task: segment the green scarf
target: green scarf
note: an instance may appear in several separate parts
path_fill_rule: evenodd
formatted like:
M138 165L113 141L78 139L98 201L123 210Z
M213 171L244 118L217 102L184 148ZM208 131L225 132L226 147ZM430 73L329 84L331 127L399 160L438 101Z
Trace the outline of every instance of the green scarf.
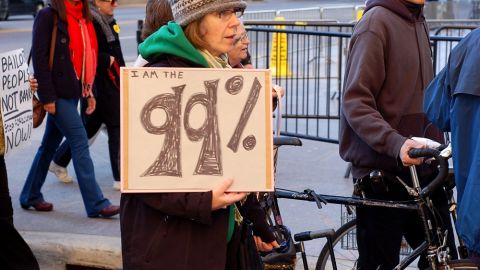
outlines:
M142 42L138 47L140 55L146 60L150 62L164 54L170 54L190 61L205 67L210 67L205 59L191 43L187 39L181 27L172 21L163 26L158 30Z

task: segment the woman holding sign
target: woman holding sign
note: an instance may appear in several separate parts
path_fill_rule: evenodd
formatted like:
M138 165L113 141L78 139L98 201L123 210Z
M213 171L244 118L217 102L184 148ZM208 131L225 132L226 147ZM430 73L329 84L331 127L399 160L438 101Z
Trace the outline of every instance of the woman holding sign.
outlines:
M91 114L95 109L95 100L92 93L92 85L95 77L96 61L98 52L97 41L89 10L87 0L51 0L51 6L41 10L36 17L33 26L32 51L32 57L35 76L38 81L38 95L48 113L47 121L44 135L29 172L20 196L20 201L22 208L27 209L32 208L38 211L53 211L53 204L44 200L41 189L46 177L49 165L58 146L64 136L71 147L74 166L87 215L91 217L109 217L119 213L119 207L111 204L109 200L105 198L96 181L92 161L89 153L87 136L81 119L76 108L80 98L86 98L88 102L87 114Z
M226 179L210 192L170 193L123 193L121 201L121 222L122 246L124 269L177 269L181 270L194 269L210 269L214 270L237 269L238 262L232 252L235 248L235 236L239 233L235 230L242 217L234 203L242 204L241 211L246 204L254 203L250 198L245 200L246 193L233 193L225 191L233 184L233 179ZM247 5L244 1L232 0L169 0L175 22L170 22L148 37L139 47L140 55L153 67L231 68L227 61L226 54L233 48L240 23L239 19ZM278 246L273 239L269 239L268 248Z

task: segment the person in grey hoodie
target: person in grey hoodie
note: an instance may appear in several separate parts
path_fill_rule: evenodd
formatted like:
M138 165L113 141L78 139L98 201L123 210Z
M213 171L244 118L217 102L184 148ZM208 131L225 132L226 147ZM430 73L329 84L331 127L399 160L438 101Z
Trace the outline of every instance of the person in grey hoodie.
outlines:
M426 118L422 109L423 91L433 77L433 69L428 31L423 13L424 0L369 0L364 15L355 27L350 44L345 77L340 126L339 151L342 158L352 164L353 180L367 198L394 200L406 200L410 198L404 187L396 179L397 175L407 183L412 183L407 165L420 165L417 169L423 186L437 174L436 168L422 165L422 159L411 159L407 153L412 148L423 148L422 144L411 139L412 136L425 137L442 142L442 134ZM377 269L391 269L398 265L400 246L403 236L413 249L421 244L424 238L420 221L415 211L381 208L357 207L357 237L359 253L358 269L368 270ZM440 190L432 196L443 215L445 223L452 232L447 209L446 198ZM381 181L374 181L369 174L374 170L382 171ZM419 262L419 268L423 269L429 267L423 255Z

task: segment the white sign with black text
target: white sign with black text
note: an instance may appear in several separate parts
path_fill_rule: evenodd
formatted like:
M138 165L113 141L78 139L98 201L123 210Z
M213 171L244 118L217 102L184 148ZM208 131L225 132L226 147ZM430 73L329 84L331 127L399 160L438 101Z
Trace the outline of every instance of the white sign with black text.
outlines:
M19 49L0 54L0 78L1 82L0 97L0 106L3 123L3 129L5 141L5 156L17 148L29 141L32 133L32 94L29 83L28 66L24 57L24 53L23 49Z
M210 190L225 178L234 178L234 183L229 191L273 191L273 155L271 74L269 70L169 68L122 68L121 76L121 136L122 192L178 192Z

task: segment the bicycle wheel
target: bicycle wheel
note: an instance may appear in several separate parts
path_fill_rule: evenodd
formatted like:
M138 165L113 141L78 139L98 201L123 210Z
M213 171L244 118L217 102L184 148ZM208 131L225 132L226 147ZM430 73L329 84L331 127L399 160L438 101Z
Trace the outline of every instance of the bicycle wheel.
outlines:
M356 239L356 219L353 219L341 226L336 232L332 243L334 251L337 268L339 270L352 270L356 269L358 254ZM330 253L327 245L325 245L322 250L318 258L317 264L315 270L328 270L333 269L330 257ZM406 242L402 241L400 260L407 256L411 250ZM413 265L417 264L412 262L412 266L406 269L417 269Z
M332 244L334 249L335 258L338 270L356 269L356 264L358 257L358 253L356 245L356 219L353 219L340 227L335 233L334 239ZM330 253L327 245L325 245L322 250L319 256L316 266L315 270L323 270L332 269L332 266L330 257Z

